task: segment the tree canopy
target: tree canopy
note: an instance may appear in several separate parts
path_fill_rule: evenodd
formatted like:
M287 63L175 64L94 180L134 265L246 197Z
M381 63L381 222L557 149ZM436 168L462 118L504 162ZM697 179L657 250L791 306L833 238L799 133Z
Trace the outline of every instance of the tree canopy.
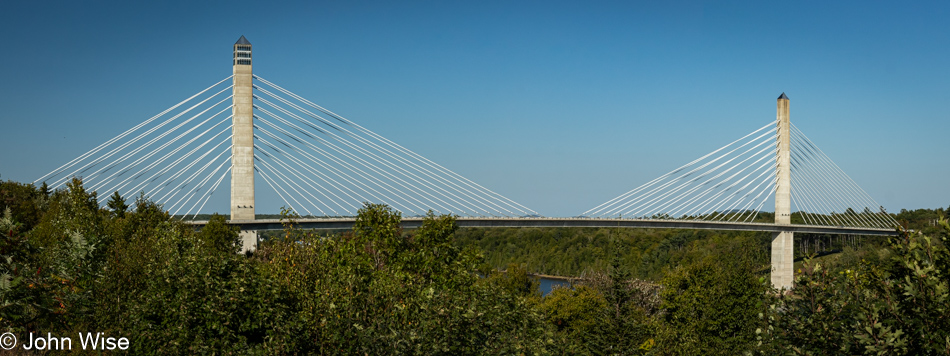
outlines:
M254 254L238 254L238 232L215 214L201 230L184 224L141 194L129 205L116 193L101 208L97 196L75 179L58 191L14 182L0 182L0 329L22 337L30 332L66 335L92 331L129 339L130 354L502 354L664 355L669 354L913 355L950 354L950 254L947 249L950 232L943 209L904 211L895 216L908 227L888 241L858 244L843 240L827 240L834 253L802 256L793 290L781 293L768 285L768 237L761 234L681 230L535 229L459 230L454 216L427 214L420 229L402 231L399 213L384 205L364 204L352 231L324 235L298 228L291 222L298 217L289 209L282 214L288 223L279 236L265 239ZM539 293L535 271L582 275L571 287L556 287L548 296Z

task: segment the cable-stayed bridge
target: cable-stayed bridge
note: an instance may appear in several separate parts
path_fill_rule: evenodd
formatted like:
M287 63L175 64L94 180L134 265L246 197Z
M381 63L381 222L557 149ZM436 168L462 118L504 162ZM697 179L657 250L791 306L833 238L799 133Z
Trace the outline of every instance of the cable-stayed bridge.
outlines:
M44 175L34 182L47 182L51 188L61 188L73 177L81 177L88 190L98 192L102 205L113 192L127 198L141 194L183 219L200 213L227 179L230 184L230 224L241 227L245 249L253 249L258 241L256 231L282 228L280 221L256 219L255 200L258 186L275 195L288 207L302 216L297 222L304 228L351 228L357 211L365 202L386 204L402 213L404 227L417 227L427 212L458 215L460 227L575 227L676 228L773 232L772 281L777 286L791 287L794 233L893 235L897 222L789 120L789 100L784 93L777 99L777 119L754 131L668 173L571 218L549 218L467 178L274 83L252 73L252 45L243 37L234 45L232 66L233 74Z

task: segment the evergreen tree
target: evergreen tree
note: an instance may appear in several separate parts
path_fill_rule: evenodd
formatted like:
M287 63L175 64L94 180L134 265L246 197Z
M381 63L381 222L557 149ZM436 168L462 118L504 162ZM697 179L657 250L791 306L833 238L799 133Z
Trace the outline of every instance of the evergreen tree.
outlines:
M606 296L609 311L606 318L607 326L607 331L604 343L610 354L634 354L633 350L644 349L648 350L650 346L644 346L650 336L651 332L645 311L635 305L632 300L634 290L631 285L632 275L628 268L622 264L622 252L623 244L617 239L613 239L611 244L612 256L611 267L608 274L610 289Z
M113 215L120 218L124 217L125 213L128 209L128 205L126 204L125 199L121 197L118 191L115 191L113 195L111 195L107 203L107 207L112 210ZM45 182L44 185L45 188Z
M40 189L40 194L41 194L47 198L50 196L50 190L46 182L44 181L41 186Z

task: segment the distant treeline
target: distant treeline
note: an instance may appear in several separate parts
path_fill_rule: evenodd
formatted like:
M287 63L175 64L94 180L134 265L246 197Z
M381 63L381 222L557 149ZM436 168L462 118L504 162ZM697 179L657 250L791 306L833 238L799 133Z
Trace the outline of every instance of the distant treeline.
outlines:
M587 273L606 270L613 255L619 256L623 267L635 277L647 280L659 280L671 268L722 253L724 248L731 248L730 244L740 241L748 246L758 263L767 264L769 257L767 247L771 236L767 233L725 231L664 229L578 228L462 228L456 234L456 243L460 246L476 246L485 256L486 262L497 268L503 268L511 263L523 263L530 272L554 275L579 277Z

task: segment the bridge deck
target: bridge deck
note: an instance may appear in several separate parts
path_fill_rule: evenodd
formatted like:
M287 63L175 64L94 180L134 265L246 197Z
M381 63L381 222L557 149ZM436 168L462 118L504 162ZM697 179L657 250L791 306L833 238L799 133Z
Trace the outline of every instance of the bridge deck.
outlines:
M897 235L896 230L858 227L801 225L791 224L787 225L759 223L721 222L685 220L623 219L561 218L465 218L459 217L457 221L460 227L586 227L602 228L606 227L629 228L663 228L775 232L787 231L797 233L891 236ZM299 219L296 224L303 229L352 229L356 218L317 218L315 219ZM279 219L264 219L260 220L229 220L230 225L239 227L243 230L279 230L284 228ZM404 217L401 224L403 228L412 229L420 227L424 219L413 217ZM187 224L201 226L208 221L191 221Z

